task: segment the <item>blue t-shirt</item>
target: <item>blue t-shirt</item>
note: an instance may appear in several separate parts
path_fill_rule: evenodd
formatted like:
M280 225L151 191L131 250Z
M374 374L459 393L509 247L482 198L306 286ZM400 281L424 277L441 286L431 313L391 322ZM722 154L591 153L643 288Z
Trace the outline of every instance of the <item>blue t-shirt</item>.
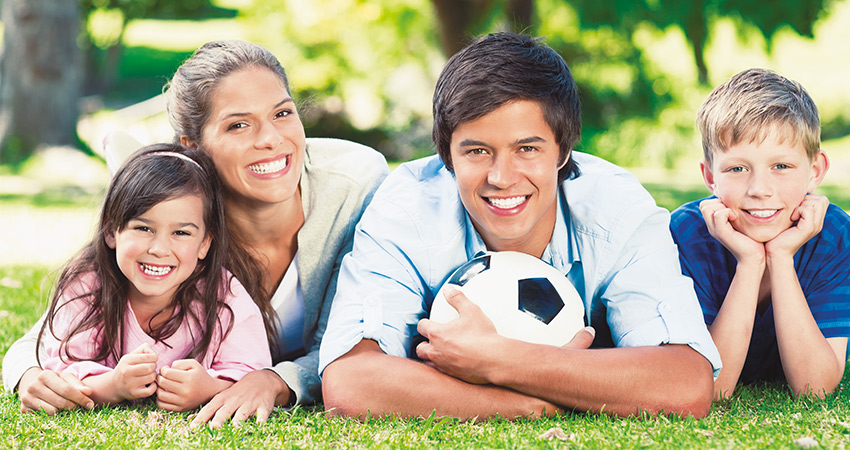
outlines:
M597 329L594 346L625 347L671 344L688 344L711 362L716 374L720 367L719 355L703 321L691 281L681 273L676 248L669 233L669 212L657 206L651 196L629 172L594 156L573 151L572 156L579 166L582 174L561 184L555 229L542 258L564 274L576 288L585 304L586 321ZM425 316L439 288L456 268L487 248L460 200L454 174L448 171L437 156L402 164L386 179L367 208L355 232L353 250L344 258L326 331L321 342L319 372L363 339L375 340L386 354L410 357L418 321Z
M826 213L822 231L801 247L794 256L794 264L800 284L814 319L825 338L850 336L850 256L850 217L836 205L830 204ZM684 274L692 278L706 323L711 324L717 315L734 276L737 262L733 255L719 242L710 235L699 208L700 199L681 206L672 213L670 225L673 237L679 248L681 265ZM752 336L746 360L740 378L741 383L749 383L760 380L785 380L780 360L771 304L762 314L756 313Z

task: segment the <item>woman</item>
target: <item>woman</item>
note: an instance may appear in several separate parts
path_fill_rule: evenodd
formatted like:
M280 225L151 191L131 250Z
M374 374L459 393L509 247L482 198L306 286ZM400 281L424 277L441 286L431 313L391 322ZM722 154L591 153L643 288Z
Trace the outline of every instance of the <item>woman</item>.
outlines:
M249 290L263 313L275 365L269 370L254 371L213 398L196 416L194 423L210 422L218 427L232 416L235 424L255 414L260 422L266 419L273 407L315 402L320 399L321 387L317 371L318 349L336 286L336 277L342 256L350 249L354 226L378 185L389 171L382 155L359 144L334 139L306 139L283 68L272 54L258 45L237 41L217 41L204 45L178 69L166 89L168 115L176 137L185 146L203 149L210 154L225 187L225 205L230 231L239 246L231 250L228 267ZM35 357L35 345L29 333L11 348L4 359L3 370L7 390L19 389L23 410L56 410L91 406L90 392L71 376L38 369Z

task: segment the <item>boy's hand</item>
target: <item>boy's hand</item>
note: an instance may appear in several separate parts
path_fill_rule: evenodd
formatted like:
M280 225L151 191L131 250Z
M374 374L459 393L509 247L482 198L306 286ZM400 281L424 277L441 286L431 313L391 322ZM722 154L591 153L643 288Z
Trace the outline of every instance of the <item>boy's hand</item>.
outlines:
M765 245L736 230L732 225L738 218L734 211L726 207L721 200L716 198L702 201L699 206L709 232L714 238L730 251L739 263L751 261L763 264L765 259Z
M156 375L156 362L158 357L149 344L145 343L129 353L121 357L116 367L112 372L112 384L115 396L121 400L145 398L153 394L157 387L155 383Z
M157 380L158 387L157 391L157 405L163 409L175 411L187 411L195 408L209 401L214 395L233 384L229 381L214 378L203 368L199 362L193 359L176 360L170 367L163 367Z
M806 196L802 203L792 212L791 219L796 223L765 244L765 250L768 257L793 257L800 247L821 231L829 202L827 198L823 196L810 194Z

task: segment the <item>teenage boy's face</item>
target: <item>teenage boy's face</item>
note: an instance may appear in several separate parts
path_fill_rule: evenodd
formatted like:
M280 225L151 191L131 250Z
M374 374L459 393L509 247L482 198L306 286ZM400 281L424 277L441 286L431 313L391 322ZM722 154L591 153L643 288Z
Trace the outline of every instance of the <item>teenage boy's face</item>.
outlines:
M737 215L737 220L730 222L735 229L758 242L767 242L793 225L791 219L792 213L802 202L807 194L813 191L821 182L828 166L825 153L820 152L810 161L802 143L793 144L773 134L761 143L752 142L735 144L724 152L715 153L711 168L706 162L700 163L706 185L721 201Z
M452 134L450 150L461 199L475 227L491 251L514 250L540 256L551 238L557 212L558 169L565 163L558 164L560 149L553 132L543 118L543 110L536 101L520 100L506 104L479 119L459 124Z

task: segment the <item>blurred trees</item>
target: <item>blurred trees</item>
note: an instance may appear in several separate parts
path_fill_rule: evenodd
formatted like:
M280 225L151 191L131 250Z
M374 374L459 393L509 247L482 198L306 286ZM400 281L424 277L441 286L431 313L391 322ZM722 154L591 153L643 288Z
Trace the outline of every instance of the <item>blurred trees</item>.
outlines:
M147 18L194 20L217 17L235 17L235 11L218 8L208 0L78 0L84 20L82 45L86 52L86 93L97 93L107 91L112 88L116 79L124 50L122 40L128 24L131 20Z
M27 157L38 144L71 145L76 141L77 102L82 76L79 49L76 44L79 27L79 19L76 4L65 0L4 0L2 7L2 19L4 26L3 53L0 65L0 163L17 163Z
M649 22L661 29L677 25L684 33L691 46L698 73L699 83L708 84L708 70L704 57L704 49L709 37L710 25L713 21L721 17L730 17L742 23L748 23L755 26L769 43L777 31L783 26L788 26L801 35L812 37L812 27L819 14L830 0L775 0L769 3L747 0L569 0L579 13L582 26L596 28L607 25L629 35L643 22Z
M580 87L583 106L583 137L579 148L626 164L641 161L668 163L691 144L693 132L692 89L700 83L705 90L711 72L703 57L713 23L720 18L732 18L742 29L757 29L769 43L777 31L785 27L811 37L813 23L831 0L777 0L769 4L745 0L267 0L247 3L238 18L249 23L249 39L267 46L280 58L301 101L302 115L310 135L348 138L374 146L393 159L406 160L429 151L432 85L447 58L477 35L500 30L522 31L542 37L567 60ZM26 156L37 143L72 143L80 79L86 79L82 94L101 93L113 87L122 59L122 38L128 22L137 18L200 18L234 16L235 11L218 8L212 0L5 0L3 10L6 32L2 78L2 98L0 162ZM680 29L692 50L693 75L679 76L656 67L644 50L645 36L673 29ZM47 80L61 80L71 84L48 89ZM50 17L63 25L37 25ZM80 47L85 55L82 73L78 67Z

